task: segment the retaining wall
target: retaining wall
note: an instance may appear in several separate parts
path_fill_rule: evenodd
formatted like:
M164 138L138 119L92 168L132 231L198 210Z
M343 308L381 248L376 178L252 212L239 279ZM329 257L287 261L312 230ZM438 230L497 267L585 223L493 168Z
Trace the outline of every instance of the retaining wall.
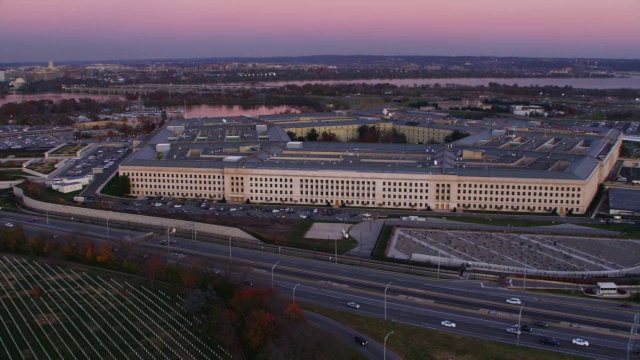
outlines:
M108 218L110 222L128 224L138 224L144 226L151 226L159 229L166 229L167 227L179 229L194 229L199 233L203 233L210 236L226 238L232 237L236 240L259 242L257 239L239 229L235 228L168 218L164 218L102 210L88 208L47 203L32 199L25 195L23 190L18 187L13 187L14 194L18 200L24 207L43 212L82 219L94 219L102 221Z

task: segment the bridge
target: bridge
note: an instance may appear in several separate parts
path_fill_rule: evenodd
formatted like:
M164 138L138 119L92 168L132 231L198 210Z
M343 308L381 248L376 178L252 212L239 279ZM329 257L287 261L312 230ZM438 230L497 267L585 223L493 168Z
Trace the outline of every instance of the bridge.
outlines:
M230 90L254 89L263 90L272 89L280 86L267 85L263 83L225 83L223 84L147 84L125 85L119 85L107 87L95 87L67 86L63 87L63 91L71 93L109 94L113 95L140 94L145 95L159 91L165 91L171 93L186 93L193 92L201 94L206 93L219 93Z

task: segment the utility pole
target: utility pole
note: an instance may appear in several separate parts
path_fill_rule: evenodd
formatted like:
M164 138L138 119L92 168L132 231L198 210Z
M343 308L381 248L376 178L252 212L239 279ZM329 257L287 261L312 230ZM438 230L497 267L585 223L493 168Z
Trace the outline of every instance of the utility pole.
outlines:
M229 263L231 267L232 261L232 246L231 244L232 240L232 236L230 236L229 241Z

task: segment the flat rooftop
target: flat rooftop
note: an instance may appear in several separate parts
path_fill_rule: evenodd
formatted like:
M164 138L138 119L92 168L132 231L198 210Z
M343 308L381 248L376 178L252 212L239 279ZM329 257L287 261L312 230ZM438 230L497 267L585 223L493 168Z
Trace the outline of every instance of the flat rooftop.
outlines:
M247 117L241 116L222 118L190 119L171 121L158 131L122 165L125 166L142 166L200 168L215 168L236 167L249 168L414 173L493 177L585 179L598 167L598 161L606 157L613 147L619 132L603 129L598 133L591 133L583 129L532 127L520 122L517 127L500 127L493 121L471 121L472 127L463 120L455 120L456 124L446 124L448 128L466 130L473 129L473 135L450 144L395 144L327 142L290 142L279 123L298 122L302 114L263 117ZM309 118L322 118L337 125L347 122L376 124L373 120L330 114L313 114L295 124L312 128L315 123ZM405 124L408 120L401 120L398 124Z

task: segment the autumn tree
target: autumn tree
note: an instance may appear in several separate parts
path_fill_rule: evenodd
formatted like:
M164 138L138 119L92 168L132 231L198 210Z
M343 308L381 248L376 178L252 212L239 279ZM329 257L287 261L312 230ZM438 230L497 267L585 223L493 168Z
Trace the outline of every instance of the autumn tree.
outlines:
M145 265L146 270L147 274L151 277L151 286L153 286L154 281L157 274L161 272L163 269L165 264L164 261L157 256L156 255L152 255L147 261Z
M263 309L256 309L251 312L249 316L245 319L246 321L245 329L243 333L243 336L249 345L253 348L261 348L271 339L276 335L276 323L273 314L267 310Z
M292 302L285 308L284 313L289 319L294 320L292 321L304 320L304 314L302 310L299 307L297 302Z
M189 288L193 288L197 286L199 281L198 273L196 271L193 267L190 267L182 269L181 274L182 285Z
M105 242L98 248L96 256L96 262L103 264L107 263L111 260L113 248L111 243L109 242Z

